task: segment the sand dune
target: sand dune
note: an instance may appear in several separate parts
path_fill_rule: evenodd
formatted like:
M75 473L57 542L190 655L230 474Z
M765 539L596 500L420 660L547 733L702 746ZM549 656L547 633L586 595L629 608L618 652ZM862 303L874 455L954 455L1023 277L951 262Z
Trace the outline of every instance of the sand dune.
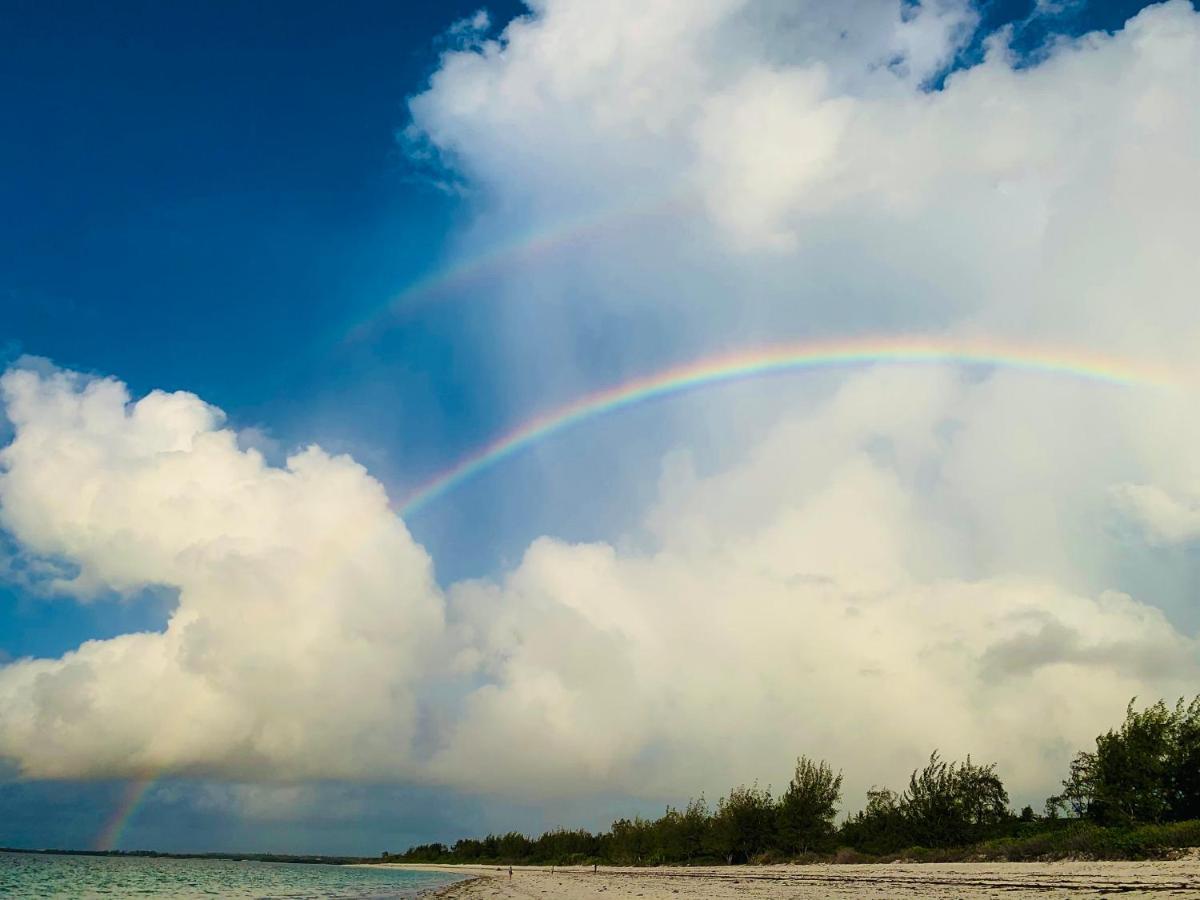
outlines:
M675 868L633 869L602 867L598 873L579 868L514 867L511 879L507 867L422 866L478 876L439 891L436 896L452 898L564 898L568 900L615 900L620 897L653 900L788 898L948 898L1090 896L1155 897L1200 897L1200 861L1191 859L1167 862L1047 863L1007 863L775 866L724 868Z

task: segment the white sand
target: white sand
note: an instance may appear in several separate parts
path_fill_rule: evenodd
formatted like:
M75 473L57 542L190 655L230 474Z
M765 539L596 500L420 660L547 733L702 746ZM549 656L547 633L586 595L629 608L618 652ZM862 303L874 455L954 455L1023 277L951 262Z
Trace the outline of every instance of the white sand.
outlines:
M638 897L653 900L787 898L944 898L1040 898L1069 896L1200 897L1200 859L1167 862L1089 862L767 866L719 868L601 868L597 875L589 868L514 867L510 880L507 867L415 866L477 876L474 880L455 884L435 893L440 898L526 898L578 900L613 900Z

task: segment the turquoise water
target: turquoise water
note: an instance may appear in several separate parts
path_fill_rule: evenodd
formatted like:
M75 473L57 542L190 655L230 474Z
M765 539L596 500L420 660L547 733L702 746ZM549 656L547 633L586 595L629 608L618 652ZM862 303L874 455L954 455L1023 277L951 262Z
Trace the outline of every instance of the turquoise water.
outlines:
M66 856L0 852L0 898L112 898L135 897L162 898L288 898L294 900L313 898L368 898L386 900L415 897L421 893L459 879L452 875L363 866L339 866L209 860Z

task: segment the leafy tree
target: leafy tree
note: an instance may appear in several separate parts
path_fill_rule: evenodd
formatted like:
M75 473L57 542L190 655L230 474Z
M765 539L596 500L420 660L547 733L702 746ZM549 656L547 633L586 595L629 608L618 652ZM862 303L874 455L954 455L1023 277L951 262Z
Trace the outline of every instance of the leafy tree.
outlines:
M523 861L531 855L532 843L529 838L519 832L510 832L498 838L498 853L502 859L517 861Z
M1093 805L1094 816L1103 823L1126 824L1139 821L1158 822L1165 817L1171 807L1172 713L1161 701L1140 712L1135 712L1132 700L1126 712L1126 720L1119 731L1110 731L1097 739Z
M782 847L791 852L804 853L826 848L834 832L834 823L841 797L842 773L835 774L825 761L815 762L802 755L797 761L795 772L789 786L780 799L778 809L778 827Z
M887 788L872 787L867 793L867 802L865 808L847 819L840 830L839 839L843 844L866 852L878 854L900 849L910 843L900 797L897 793Z
M641 864L648 861L653 848L652 833L652 823L638 816L635 820L621 819L613 823L610 831L611 837L610 852L614 861L629 864Z
M1130 700L1122 726L1097 737L1095 752L1080 751L1072 762L1068 778L1063 781L1063 792L1047 800L1047 808L1060 809L1103 825L1123 825L1141 822L1176 821L1200 816L1200 696L1186 704L1181 698L1173 709L1160 700L1138 712Z
M700 798L691 800L679 818L679 854L678 858L689 864L695 858L701 855L706 844L711 826L711 816L703 794Z
M713 821L712 835L715 850L729 862L739 861L746 862L768 849L775 832L775 807L769 789L763 790L756 783L750 787L742 786L732 789L727 797L720 800Z
M973 838L979 837L989 829L1004 823L1011 815L1008 808L1009 798L1001 780L997 774L994 762L985 766L974 765L968 755L966 762L957 767L955 788L962 816Z
M1196 696L1186 707L1182 698L1177 703L1174 716L1174 739L1171 756L1170 817L1176 821L1200 819L1200 696Z
M940 759L938 753L934 751L927 766L919 772L914 769L908 788L901 801L904 816L916 840L924 846L950 846L961 840L959 820L955 807L956 801L953 770L950 765Z
M677 859L681 856L680 837L680 825L681 813L672 806L667 806L663 815L651 824L651 848L649 860L656 863L661 863Z
M1096 754L1080 750L1070 764L1068 778L1062 781L1063 790L1060 794L1049 797L1046 802L1046 816L1055 819L1060 811L1077 818L1090 818L1092 802L1096 792Z
M1008 815L1008 795L995 771L995 765L975 766L969 758L963 765L941 761L936 750L925 769L913 773L901 804L908 829L917 843L932 847L958 846L981 837L987 828L1003 821Z

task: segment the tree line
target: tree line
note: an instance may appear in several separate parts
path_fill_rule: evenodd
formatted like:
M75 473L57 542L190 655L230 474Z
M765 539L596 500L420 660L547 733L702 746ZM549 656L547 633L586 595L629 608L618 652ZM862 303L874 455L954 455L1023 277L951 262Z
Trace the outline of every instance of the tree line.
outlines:
M413 847L398 856L383 854L386 859L409 862L633 865L764 862L816 858L869 859L904 853L921 859L921 847L944 851L992 843L1011 852L1021 839L1030 848L1066 847L1086 853L1080 834L1109 854L1136 853L1141 844L1127 838L1130 828L1200 820L1200 698L1181 700L1173 707L1161 701L1138 711L1131 700L1122 725L1097 737L1095 751L1080 751L1072 762L1061 793L1048 798L1041 815L1028 806L1016 813L994 763L946 761L935 751L901 791L876 786L867 792L865 807L839 821L843 777L826 761L800 756L787 788L777 796L757 783L735 787L711 806L703 795L680 808L669 806L658 819L618 819L605 833L559 829L532 838L517 832ZM1152 839L1160 843L1200 832L1200 827L1182 832L1153 832ZM1123 828L1121 841L1103 836ZM1072 841L1046 841L1055 835L1068 835Z

